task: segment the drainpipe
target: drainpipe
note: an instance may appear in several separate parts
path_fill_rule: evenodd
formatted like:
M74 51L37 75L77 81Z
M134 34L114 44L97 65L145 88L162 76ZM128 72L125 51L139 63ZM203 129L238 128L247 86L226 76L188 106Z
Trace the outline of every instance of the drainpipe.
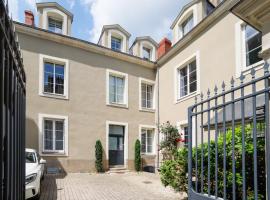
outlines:
M158 64L157 67L157 132L158 130L157 137L157 166L156 164L158 170L160 166L160 153L159 149L160 143L160 112L159 105L160 107L159 102L159 70L160 68Z

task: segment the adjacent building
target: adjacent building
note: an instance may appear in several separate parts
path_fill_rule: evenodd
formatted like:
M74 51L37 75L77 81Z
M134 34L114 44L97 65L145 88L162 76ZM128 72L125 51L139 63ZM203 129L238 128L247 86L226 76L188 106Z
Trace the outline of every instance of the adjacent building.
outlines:
M113 167L122 167L133 170L134 166L134 146L137 139L141 140L143 163L143 168L158 168L161 160L158 145L160 140L159 125L167 121L179 127L179 132L187 139L187 108L194 103L194 98L209 88L213 89L216 84L220 86L223 80L228 82L232 76L239 78L241 73L249 74L251 67L260 70L264 62L258 55L262 48L262 37L261 33L230 12L232 5L232 0L223 1L193 0L181 10L172 24L172 42L165 38L159 44L149 36L138 36L130 46L131 34L118 24L103 26L99 40L97 44L72 37L71 30L74 15L57 3L37 3L39 22L34 22L34 16L30 11L25 12L25 23L16 23L16 29L23 54L24 64L27 77L27 147L38 149L40 154L48 159L48 166L61 168L69 172L80 172L93 171L95 164L95 142L100 139L104 148L104 164L106 169Z

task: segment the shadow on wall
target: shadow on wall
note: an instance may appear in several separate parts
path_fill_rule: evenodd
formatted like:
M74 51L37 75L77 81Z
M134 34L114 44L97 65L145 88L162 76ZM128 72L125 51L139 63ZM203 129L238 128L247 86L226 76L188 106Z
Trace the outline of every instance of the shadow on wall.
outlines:
M39 147L39 133L38 126L34 120L30 118L27 117L26 120L26 148L30 148L35 149L38 151Z

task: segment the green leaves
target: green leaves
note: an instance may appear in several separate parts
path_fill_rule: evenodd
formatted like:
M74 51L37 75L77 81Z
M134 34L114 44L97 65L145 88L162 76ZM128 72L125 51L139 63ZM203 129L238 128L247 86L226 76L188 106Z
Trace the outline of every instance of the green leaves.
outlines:
M103 149L102 144L100 140L97 140L95 146L95 156L96 158L95 165L97 172L104 172L103 165Z
M135 170L137 171L141 171L141 148L140 141L137 139L135 143Z

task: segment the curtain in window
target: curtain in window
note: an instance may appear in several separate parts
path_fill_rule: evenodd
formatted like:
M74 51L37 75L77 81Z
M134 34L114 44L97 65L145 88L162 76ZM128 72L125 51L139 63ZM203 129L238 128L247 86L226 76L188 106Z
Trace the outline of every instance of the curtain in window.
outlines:
M109 80L109 95L110 103L124 103L124 78L113 76L110 75Z

